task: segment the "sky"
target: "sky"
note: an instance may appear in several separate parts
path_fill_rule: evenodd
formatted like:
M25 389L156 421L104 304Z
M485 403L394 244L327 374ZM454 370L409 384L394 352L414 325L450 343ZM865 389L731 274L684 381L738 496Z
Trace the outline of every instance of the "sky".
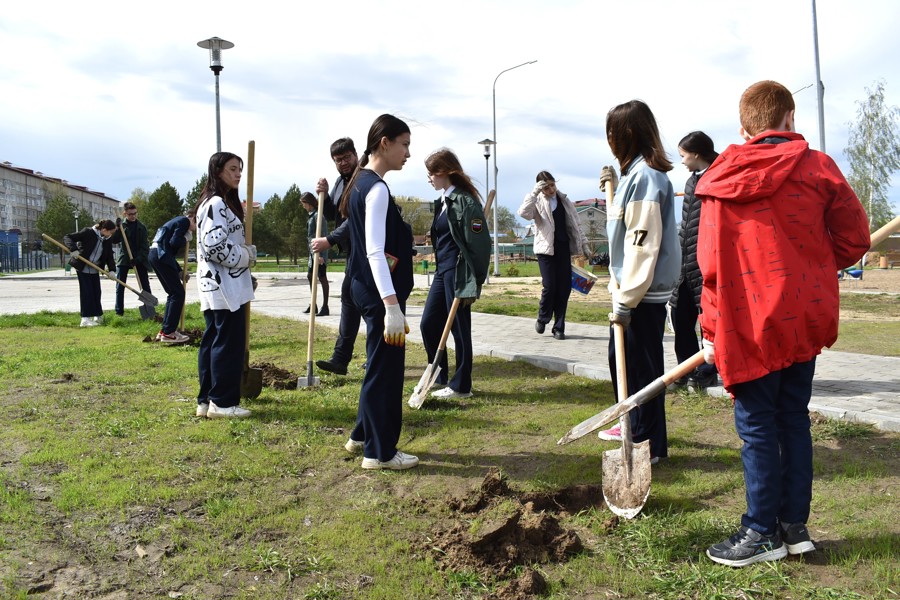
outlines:
M498 203L514 212L543 169L555 175L559 189L574 201L597 197L600 168L615 163L605 138L605 115L612 107L635 98L646 101L654 113L674 168L669 175L677 191L689 177L677 153L677 142L691 130L704 130L720 150L739 142L738 101L743 90L756 81L773 78L795 92L797 130L820 150L811 0L712 1L488 0L445 2L390 0L323 2L243 1L126 3L88 0L77 4L36 0L6 4L0 14L0 115L0 159L126 201L137 187L149 193L168 181L184 197L206 171L209 156L216 150L215 81L208 55L196 42L216 35L236 45L223 53L220 91L222 148L247 158L248 141L255 140L253 199L259 203L296 185L310 191L320 176L333 183L336 171L328 151L331 142L346 135L354 139L361 155L370 123L381 113L395 114L411 125L411 157L404 168L385 177L394 195L434 198L423 163L428 153L443 146L453 149L480 191L494 186L494 156L487 165L479 140L495 138ZM817 0L816 5L827 153L848 173L844 150L859 104L878 80L884 81L887 105L900 105L900 3L893 0ZM900 174L895 174L888 197L900 212ZM247 164L240 197L246 197Z

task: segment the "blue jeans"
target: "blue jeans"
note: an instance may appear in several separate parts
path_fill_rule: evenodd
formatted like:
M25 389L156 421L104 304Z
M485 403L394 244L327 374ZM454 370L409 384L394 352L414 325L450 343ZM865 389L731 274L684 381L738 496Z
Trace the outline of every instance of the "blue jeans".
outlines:
M185 302L186 291L183 284L181 269L159 259L157 248L151 248L149 256L149 260L163 288L167 294L167 300L163 320L162 331L166 334L171 334L177 329Z
M765 535L773 535L778 521L790 523L806 523L809 518L813 479L812 444L808 407L815 368L815 359L807 362L795 364L752 381L733 385L729 388L735 399L735 424L738 435L744 442L741 452L745 478L747 511L742 518L743 525Z

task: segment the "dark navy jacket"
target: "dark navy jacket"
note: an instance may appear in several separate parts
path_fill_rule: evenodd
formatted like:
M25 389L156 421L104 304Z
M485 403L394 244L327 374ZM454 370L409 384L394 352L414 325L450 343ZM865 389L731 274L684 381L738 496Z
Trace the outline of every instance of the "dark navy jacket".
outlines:
M190 226L190 222L188 218L184 216L178 216L168 221L157 230L153 242L156 246L159 261L171 267L180 272L181 268L178 262L178 256L183 254L183 249L186 245L185 235L188 231Z

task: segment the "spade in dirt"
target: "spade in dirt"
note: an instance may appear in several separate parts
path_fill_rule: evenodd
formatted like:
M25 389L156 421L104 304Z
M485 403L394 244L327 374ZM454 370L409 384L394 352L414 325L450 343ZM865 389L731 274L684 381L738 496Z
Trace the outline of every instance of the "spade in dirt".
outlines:
M142 302L144 307L148 307L151 311L158 303L158 299L146 291L134 289L133 287L115 277L115 275L90 261L79 254L77 258L86 264L104 275L108 278L119 283L137 295ZM46 234L42 234L42 237L54 244L67 253L73 252L68 247ZM155 315L155 311L152 313Z
M261 392L262 386L262 369L250 368L249 359L250 307L251 302L246 304L245 321L245 346L244 361L241 379L241 397L252 399L257 398ZM255 142L251 140L248 147L247 178L247 198L246 203L247 209L245 217L245 244L252 245L253 190L254 176Z
M134 265L134 259L128 238L123 225L121 219L117 219L117 225L124 242L130 262ZM143 320L154 319L156 316L155 308L144 304L139 307L140 314ZM137 269L135 266L135 277L137 281L138 287L140 293L144 292L139 274L137 273Z
M620 428L622 443L622 448L604 452L602 456L602 488L605 501L612 512L621 517L628 519L634 518L640 512L650 493L651 471L649 439L634 445L632 439L629 413L620 418ZM617 387L619 402L624 403L627 399L627 384L625 356L625 329L620 323L614 323L614 334Z

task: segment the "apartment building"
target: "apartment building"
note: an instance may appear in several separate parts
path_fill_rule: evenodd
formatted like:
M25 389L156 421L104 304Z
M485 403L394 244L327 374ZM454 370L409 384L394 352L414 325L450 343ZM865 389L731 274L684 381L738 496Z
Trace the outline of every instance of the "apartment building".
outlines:
M65 180L46 175L38 171L16 166L7 161L0 163L0 230L17 232L24 252L28 252L34 242L41 239L36 227L36 220L46 207L48 201L62 190L77 207L86 209L92 216L94 220L107 219L115 220L120 214L120 205L119 201L83 186L72 184ZM89 225L80 222L79 227Z

